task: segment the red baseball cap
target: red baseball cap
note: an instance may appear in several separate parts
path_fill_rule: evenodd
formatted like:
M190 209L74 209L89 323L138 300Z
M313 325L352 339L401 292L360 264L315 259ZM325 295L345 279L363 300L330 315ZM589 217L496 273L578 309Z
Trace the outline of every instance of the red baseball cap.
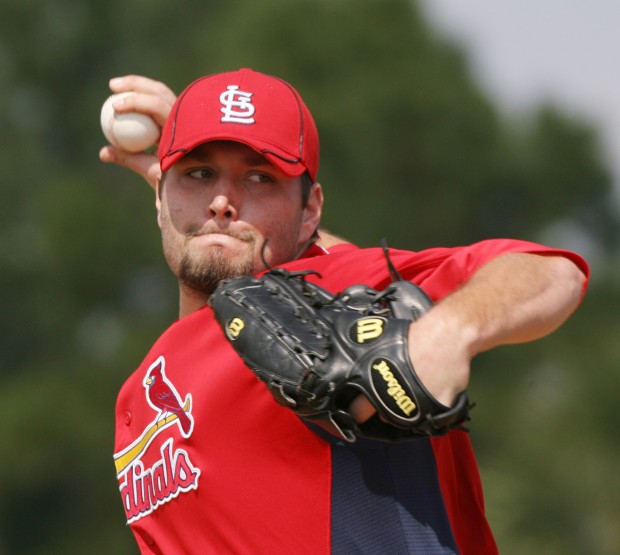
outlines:
M163 128L158 153L162 171L166 171L181 158L202 143L217 140L230 140L248 145L287 175L298 176L306 172L315 180L319 164L319 142L317 129L311 114L301 97L291 85L281 79L248 69L241 69L234 72L221 73L202 77L190 84L178 97Z

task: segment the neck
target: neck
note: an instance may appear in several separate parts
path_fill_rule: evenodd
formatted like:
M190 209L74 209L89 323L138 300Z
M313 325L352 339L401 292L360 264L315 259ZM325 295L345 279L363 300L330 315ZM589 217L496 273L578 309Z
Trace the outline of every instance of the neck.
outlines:
M181 284L179 288L179 318L182 318L201 308L207 304L209 297L206 293L199 292Z

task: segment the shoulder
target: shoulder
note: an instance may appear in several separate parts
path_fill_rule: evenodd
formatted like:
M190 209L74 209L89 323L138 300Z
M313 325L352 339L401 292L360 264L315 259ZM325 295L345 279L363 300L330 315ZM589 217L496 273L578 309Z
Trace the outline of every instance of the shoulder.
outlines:
M397 267L424 268L431 264L438 264L445 256L443 249L419 252L389 249L389 256L382 247L360 248L350 244L340 244L319 255L303 258L287 263L281 266L290 271L300 271L311 270L317 272L318 276L310 278L326 288L335 292L351 285L361 283L376 288L382 288L392 281L388 259ZM412 275L408 275L406 279L412 279Z
M291 271L313 270L319 274L315 281L332 292L337 292L351 285L361 283L380 290L384 288L393 280L390 271L390 263L396 268L403 278L421 286L436 300L442 297L462 284L480 267L500 255L510 253L529 253L550 256L563 256L570 259L582 268L588 266L577 254L527 241L507 238L485 240L468 245L430 248L419 251L414 251L389 248L387 256L384 249L380 247L360 248L351 244L340 244L316 255L299 259L282 266Z

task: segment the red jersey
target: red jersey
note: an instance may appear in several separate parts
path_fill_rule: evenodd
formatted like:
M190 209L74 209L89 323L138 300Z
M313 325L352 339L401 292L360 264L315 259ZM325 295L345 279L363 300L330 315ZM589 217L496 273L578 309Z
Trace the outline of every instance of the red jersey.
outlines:
M485 517L480 477L468 435L458 430L438 438L416 440L395 444L361 439L351 445L309 425L273 400L266 387L247 369L226 340L209 307L205 307L174 323L160 338L120 391L116 409L115 463L123 506L142 553L214 555L335 554L495 554L497 549ZM420 252L390 250L391 261L403 277L420 285L435 302L460 286L484 263L506 252L523 252L570 257L587 275L587 264L575 254L521 241L492 240L465 247L432 249ZM328 254L313 248L307 257L282 265L291 270L313 269L321 274L308 277L334 294L357 282L382 290L391 280L382 249L361 249L343 244Z

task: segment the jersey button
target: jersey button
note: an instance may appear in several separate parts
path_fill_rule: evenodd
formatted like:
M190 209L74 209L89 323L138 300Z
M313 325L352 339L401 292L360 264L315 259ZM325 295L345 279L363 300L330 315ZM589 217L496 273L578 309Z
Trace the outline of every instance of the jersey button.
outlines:
M132 420L132 415L129 411L125 413L124 421L127 427L128 426L130 425Z

